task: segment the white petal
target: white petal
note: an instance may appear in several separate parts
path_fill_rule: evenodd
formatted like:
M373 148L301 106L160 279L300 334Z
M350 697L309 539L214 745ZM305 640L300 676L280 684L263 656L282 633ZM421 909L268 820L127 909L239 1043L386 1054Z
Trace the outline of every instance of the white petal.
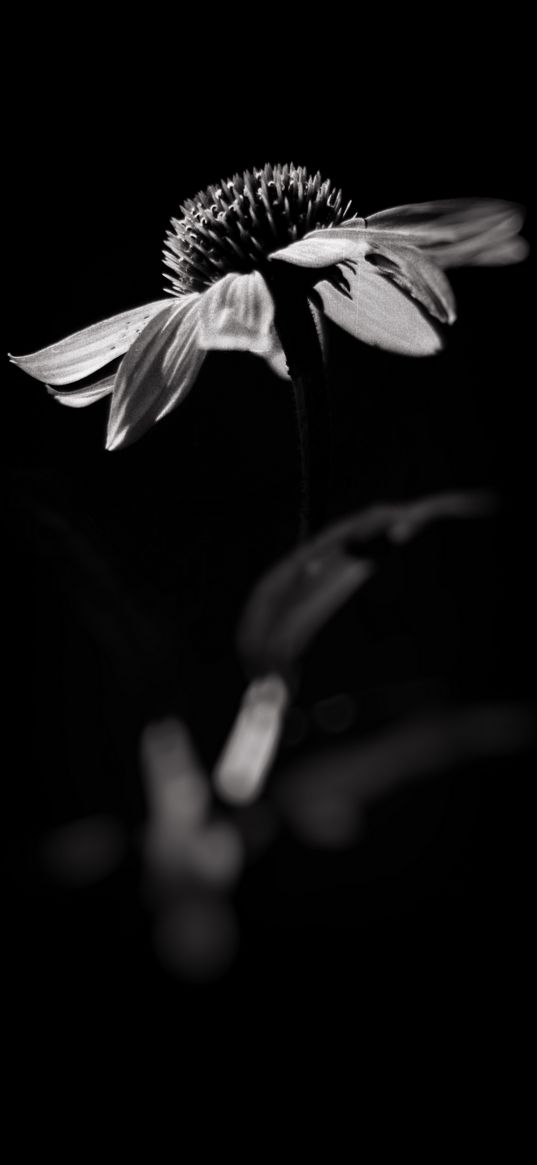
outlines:
M269 349L271 344L271 332L274 320L274 302L265 281L258 271L247 274L233 273L225 276L201 295L199 346L206 349L241 350L263 353Z
M496 262L497 245L502 244L503 262L517 261L522 257L519 246L514 245L511 260L504 257L509 253L505 245L514 240L524 221L523 207L506 201L490 199L454 199L401 206L379 212L366 219L368 230L400 236L415 246L426 247L431 258L444 266Z
M201 297L197 294L183 296L170 305L150 322L129 351L118 371L114 388L107 435L107 449L111 450L133 442L181 402L193 385L205 356L199 345L199 307Z
M345 227L320 230L311 233L302 240L271 256L309 268L324 267L347 261L360 263L365 255L374 256L372 262L389 278L423 305L428 312L443 322L452 322L456 317L454 299L450 286L438 265L434 264L417 246L410 246L397 236L368 230L362 218L348 221Z
M100 380L94 384L81 389L65 392L49 387L48 391L58 403L74 408L79 408L86 407L112 393L116 377L115 373Z
M516 235L524 222L524 209L519 205L505 201L488 199L435 201L401 206L375 213L366 220L358 217L347 220L338 227L330 228L329 234L335 240L359 241L365 239L369 244L385 242L423 248L432 260L443 267L469 265L500 265L519 262L525 258L529 250L528 243ZM306 236L310 240L320 238L325 232L317 230Z
M392 244L387 239L369 246L367 252L367 261L405 292L414 298L434 317L443 323L453 323L456 318L455 301L451 287L440 266L433 262L419 248Z
M274 328L271 347L267 351L258 354L268 363L272 370L278 377L289 380L290 376L284 351Z
M171 305L168 299L154 302L126 311L73 334L50 346L25 356L10 356L10 360L31 376L45 383L61 386L81 380L125 353L150 320L166 306Z
M269 255L270 260L278 260L287 262L297 266L309 268L324 267L336 264L363 252L363 247L359 237L347 234L343 237L335 237L335 230L329 229L312 233L301 240Z
M359 216L355 216L345 220L337 226L326 228L324 230L328 229L331 236L336 237L343 237L350 231L362 230L366 228L366 219ZM309 233L306 237L313 237L323 232L323 228L319 228Z
M305 235L301 242L328 239L334 243L346 240L354 244L360 244L363 236L364 240L370 232L367 231L367 224L364 218L356 217L345 221L340 226L327 228L318 228Z
M290 380L290 376L285 356L282 347L268 354L263 354L263 357L269 365L274 374L280 378Z
M528 242L519 236L500 243L482 248L479 252L474 251L472 259L472 265L501 266L521 262L528 256L530 248ZM448 266L449 262L444 262L443 266Z
M345 296L325 280L316 287L321 297L326 315L333 321L356 338L366 343L379 346L389 351L406 355L430 355L442 349L442 341L436 330L416 304L364 259L356 264L356 274L344 272L350 288L351 298Z

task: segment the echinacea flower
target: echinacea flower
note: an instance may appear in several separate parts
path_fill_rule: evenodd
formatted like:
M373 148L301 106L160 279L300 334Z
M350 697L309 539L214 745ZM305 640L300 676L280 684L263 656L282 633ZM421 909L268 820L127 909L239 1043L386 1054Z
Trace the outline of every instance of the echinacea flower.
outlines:
M415 356L433 355L444 345L438 325L452 324L456 315L453 293L442 268L460 265L493 265L517 262L525 256L528 244L517 236L524 218L520 207L501 200L448 200L397 207L362 218L350 214L350 204L344 207L342 195L318 174L311 177L304 167L268 165L208 188L183 205L181 218L172 220L164 251L172 297L123 312L30 355L10 358L25 372L48 385L59 403L79 408L112 394L106 446L111 450L134 441L181 402L194 384L208 349L245 350L263 357L278 375L288 376L288 352L284 352L276 323L274 272L286 270L316 310L359 340L396 353ZM115 373L72 392L56 391L92 375L119 357L124 357Z

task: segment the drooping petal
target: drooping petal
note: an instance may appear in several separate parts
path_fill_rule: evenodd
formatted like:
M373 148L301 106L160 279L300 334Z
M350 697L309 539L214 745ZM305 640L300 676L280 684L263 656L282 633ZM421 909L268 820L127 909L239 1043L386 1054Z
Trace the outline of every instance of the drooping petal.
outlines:
M61 391L48 387L48 391L58 403L74 408L82 408L90 405L112 393L116 377L115 373L102 379L90 386L80 389L67 392Z
M232 273L225 276L203 293L200 305L200 324L199 345L205 349L236 350L264 353L271 348L271 336L274 320L274 303L266 283L258 270L247 274Z
M310 268L322 268L348 261L360 264L365 256L383 273L410 295L417 299L428 312L444 323L453 322L456 315L453 293L447 280L440 269L416 247L404 244L397 237L368 231L364 219L356 219L354 227L348 229L338 228L319 230L312 233L299 242L273 254L270 259L277 259Z
M336 229L323 229L309 234L299 241L272 253L269 257L271 261L277 260L286 262L300 267L311 268L321 268L336 264L354 255L355 247L360 248L360 238L351 232L341 237L341 231L336 238Z
M165 307L170 305L169 299L163 299L124 312L79 331L48 347L24 356L10 356L10 360L31 376L45 383L61 386L83 379L125 353L150 320Z
M400 206L376 213L366 219L368 231L391 234L414 245L427 248L430 258L444 266L516 262L523 258L527 252L516 237L524 222L524 209L518 205L507 201L490 199L453 199ZM344 225L352 228L351 222Z
M528 242L519 236L496 244L485 247L479 252L474 252L472 259L472 265L483 266L501 266L513 264L523 261L528 256L530 248ZM443 266L450 265L444 261ZM460 265L463 261L461 256Z
M111 450L132 443L182 401L194 383L206 354L199 346L199 315L200 295L191 293L172 303L149 323L130 349L118 370L114 387L107 434L107 449Z
M360 239L361 233L367 230L366 219L356 216L346 220L337 227L323 228L318 228L306 234L304 238L308 240L314 240L326 238L331 239L334 243L344 240L355 242Z
M326 316L356 338L366 343L378 346L395 353L417 356L431 355L442 348L442 341L436 329L417 304L362 257L354 263L355 271L345 274L349 287L349 298L327 281L318 284L316 290L320 294Z
M451 287L441 268L416 247L410 247L375 241L368 249L366 260L399 287L414 298L434 317L442 323L453 323L456 317L455 301Z
M271 334L271 346L264 353L258 353L269 365L273 372L282 379L290 379L290 376L284 351L278 337L275 329L273 328Z

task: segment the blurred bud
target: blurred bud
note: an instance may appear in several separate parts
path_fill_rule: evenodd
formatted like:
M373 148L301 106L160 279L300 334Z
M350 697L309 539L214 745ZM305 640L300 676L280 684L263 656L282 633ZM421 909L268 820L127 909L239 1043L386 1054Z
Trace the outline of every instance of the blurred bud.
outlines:
M231 966L238 947L238 931L233 912L227 904L214 896L198 893L182 895L162 908L157 918L153 936L154 948L158 958L168 972L194 982L204 983L220 978Z
M196 754L187 730L178 719L172 717L147 725L143 732L141 744L141 762L149 808L153 821L172 823L174 830L189 830L200 824L207 813L210 793L206 776Z
M240 709L230 734L215 768L214 779L216 789L224 799L236 803L250 802L259 793L277 750L282 732L283 720L289 697L288 687L280 676L273 675L250 684L243 698Z
M193 883L224 890L234 884L241 870L243 861L243 849L241 839L236 829L230 823L218 822L208 824L197 830L187 833L175 830L172 822L166 825L150 824L146 832L144 850L147 873L151 880L153 890L157 889L159 894L168 891L176 892L177 887Z

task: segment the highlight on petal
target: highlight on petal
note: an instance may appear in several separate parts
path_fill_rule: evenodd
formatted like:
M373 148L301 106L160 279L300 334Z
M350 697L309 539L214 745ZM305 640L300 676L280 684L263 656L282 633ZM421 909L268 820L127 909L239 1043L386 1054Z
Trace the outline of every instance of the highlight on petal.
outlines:
M386 276L421 303L428 312L444 323L452 323L456 317L454 298L450 285L440 269L415 246L410 246L396 237L368 231L364 219L355 219L350 226L312 232L301 241L275 253L271 257L309 268L321 268L342 263L360 263L364 256Z
M451 287L443 271L416 247L408 247L384 242L380 244L375 241L366 256L368 262L405 292L417 300L428 312L442 323L451 324L456 318L455 301Z
M267 285L259 271L246 274L231 273L225 276L203 293L201 298L199 344L203 349L242 350L264 354L272 347L272 334L274 319L274 304Z
M130 349L118 370L114 387L107 434L107 449L111 450L133 442L180 403L193 385L206 354L199 346L199 313L200 295L193 293L170 303L150 322Z
M516 237L523 224L525 215L522 206L507 201L490 199L452 199L399 206L376 213L366 219L368 232L373 231L383 235L387 233L416 246L427 248L430 258L445 267L469 264L489 264L517 262L525 257L528 248Z
M436 329L417 304L363 257L353 262L355 270L345 275L349 288L349 297L344 294L327 281L320 282L316 288L321 298L326 316L360 341L403 355L422 356L432 355L442 348L442 339Z
M258 353L269 365L272 371L279 377L283 379L290 379L290 376L284 351L274 327L271 332L271 346L264 353Z
M528 242L523 237L518 236L511 239L507 239L502 242L485 244L479 252L474 251L471 260L472 265L483 266L501 266L515 264L522 261L528 256L530 249ZM456 265L453 258L449 261L442 260L442 255L436 262L442 262L444 266ZM462 248L462 243L459 252L459 265L463 265Z
M313 268L323 268L343 261L363 252L363 248L359 235L351 233L342 234L334 228L316 231L306 236L301 240L273 253L269 256L270 260L280 260L300 267Z
M131 309L79 331L52 345L28 355L16 356L9 354L11 362L39 381L57 386L62 386L83 379L125 353L150 320L165 307L169 305L169 299L163 299Z
M115 373L100 380L94 384L81 389L65 392L48 387L49 394L52 395L57 402L72 408L82 408L90 405L112 393L116 377Z

